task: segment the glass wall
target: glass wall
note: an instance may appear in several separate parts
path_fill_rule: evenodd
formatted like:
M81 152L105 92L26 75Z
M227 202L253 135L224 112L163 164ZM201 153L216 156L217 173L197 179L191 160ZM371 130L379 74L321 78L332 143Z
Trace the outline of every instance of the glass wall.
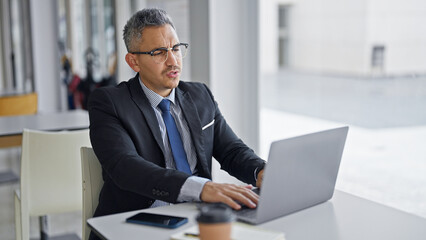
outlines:
M0 33L1 37L0 46L0 94L5 95L25 93L34 91L32 55L31 45L30 19L28 14L29 8L29 2L25 0L5 0L0 2L0 14L1 18L0 25Z
M68 109L81 108L86 109L88 96L96 87L116 84L116 59L115 22L115 9L113 0L92 0L88 1L78 0L73 1L61 0L58 3L59 22L58 27L58 36L60 44L61 66L61 77L64 86L67 90L67 105Z
M350 128L337 184L338 189L395 207L421 216L426 217L426 173L426 151L424 145L426 138L426 47L426 30L420 30L418 26L426 20L426 4L423 0L395 1L383 1L379 0L363 1L300 0L284 1L260 1L261 22L260 26L261 104L261 131L262 155L266 156L270 142L277 139L329 128L346 125Z

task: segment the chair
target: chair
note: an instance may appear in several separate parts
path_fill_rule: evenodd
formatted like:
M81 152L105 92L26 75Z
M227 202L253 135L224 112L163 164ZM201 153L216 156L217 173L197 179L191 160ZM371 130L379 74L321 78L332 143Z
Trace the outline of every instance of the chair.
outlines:
M82 147L81 150L82 181L83 191L83 201L82 224L83 226L82 239L88 240L90 234L90 230L87 226L87 219L92 217L97 206L99 198L99 194L103 185L102 168L92 148L86 147Z
M79 149L83 146L91 146L89 136L89 130L68 131L54 132L47 132L24 129L23 134L21 162L21 179L20 190L15 191L15 217L16 239L20 239L29 240L30 216L42 216L50 214L82 210L81 163L79 153Z
M37 94L35 93L28 93L30 94L25 94L8 96L4 96L0 97L0 116L24 115L36 114L37 110Z

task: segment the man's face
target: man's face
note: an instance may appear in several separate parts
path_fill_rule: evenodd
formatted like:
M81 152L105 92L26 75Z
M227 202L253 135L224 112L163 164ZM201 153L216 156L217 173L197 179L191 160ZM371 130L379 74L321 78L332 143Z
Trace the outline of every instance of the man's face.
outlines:
M182 68L182 58L174 55L172 51L168 51L168 55L167 60L163 63L156 63L151 55L147 54L134 54L128 53L126 56L126 61L133 70L139 73L141 79L146 86L158 94L164 97L170 94L171 90L177 87L180 79L180 75ZM169 24L161 26L147 27L142 31L142 39L133 51L148 52L160 48L171 48L180 42L175 31Z

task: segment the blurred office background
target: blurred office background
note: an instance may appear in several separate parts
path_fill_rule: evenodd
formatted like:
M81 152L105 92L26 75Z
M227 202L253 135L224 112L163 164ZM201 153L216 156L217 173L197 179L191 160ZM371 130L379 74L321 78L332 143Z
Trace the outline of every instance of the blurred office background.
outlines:
M95 88L127 80L135 75L123 60L126 52L122 36L123 25L133 13L145 7L158 7L166 9L174 20L180 41L190 43L189 54L184 60L183 80L204 82L210 86L224 115L237 134L261 156L267 158L270 143L278 139L349 124L350 128L336 188L416 215L426 217L426 81L426 28L422 27L426 20L426 2L422 0L339 0L214 0L27 0L2 0L0 6L0 94L4 96L32 92L36 92L39 98L38 109L40 113L80 108L85 109L87 98ZM13 189L18 187L19 183L0 184L0 239L14 239ZM81 236L80 212L71 215L49 216L51 234L73 232ZM0 169L13 167L19 173L19 149L0 150ZM217 181L237 181L220 171L217 163L214 167L214 176ZM38 224L36 218L31 223L32 237L38 238Z

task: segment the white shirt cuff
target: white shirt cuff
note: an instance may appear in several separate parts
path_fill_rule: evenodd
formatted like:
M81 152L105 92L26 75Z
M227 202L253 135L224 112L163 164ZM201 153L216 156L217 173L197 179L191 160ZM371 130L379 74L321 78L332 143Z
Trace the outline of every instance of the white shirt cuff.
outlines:
M195 176L190 176L185 182L182 186L179 195L177 199L178 202L195 201L201 201L200 198L201 193L205 183L206 183L212 180L209 179Z

